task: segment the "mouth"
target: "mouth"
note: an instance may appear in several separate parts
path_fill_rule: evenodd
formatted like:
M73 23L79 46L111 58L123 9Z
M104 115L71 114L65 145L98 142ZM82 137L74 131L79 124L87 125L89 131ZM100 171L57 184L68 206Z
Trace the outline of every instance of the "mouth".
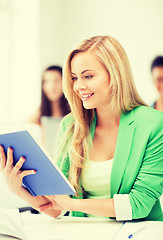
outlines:
M85 101L91 98L94 94L95 93L92 93L88 94L81 94L81 98L84 102Z

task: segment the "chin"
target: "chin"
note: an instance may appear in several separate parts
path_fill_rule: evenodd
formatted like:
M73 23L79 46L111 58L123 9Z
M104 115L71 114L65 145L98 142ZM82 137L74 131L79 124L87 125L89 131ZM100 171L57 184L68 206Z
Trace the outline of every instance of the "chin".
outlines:
M97 107L95 106L87 105L83 104L83 106L84 108L90 110L88 109L93 109Z
M53 97L49 97L49 99L48 97L49 101L54 102L59 100L60 98L59 96L59 98L55 96Z

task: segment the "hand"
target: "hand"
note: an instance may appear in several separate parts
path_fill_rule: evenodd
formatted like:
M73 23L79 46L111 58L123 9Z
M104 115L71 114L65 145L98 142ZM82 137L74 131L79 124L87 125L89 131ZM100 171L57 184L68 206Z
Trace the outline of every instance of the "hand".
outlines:
M61 195L57 195L55 196L47 196L50 198L51 202L47 204L43 205L39 207L39 211L44 211L48 209L64 210L71 211L73 210L73 206L75 201L76 200L69 197L70 196Z
M14 167L13 164L13 152L12 148L8 148L7 155L7 160L6 157L3 147L0 145L0 170L2 173L9 189L18 195L22 188L23 188L22 183L24 177L31 174L35 174L37 172L34 170L28 170L22 171L20 170L22 166L25 161L25 157L21 157Z

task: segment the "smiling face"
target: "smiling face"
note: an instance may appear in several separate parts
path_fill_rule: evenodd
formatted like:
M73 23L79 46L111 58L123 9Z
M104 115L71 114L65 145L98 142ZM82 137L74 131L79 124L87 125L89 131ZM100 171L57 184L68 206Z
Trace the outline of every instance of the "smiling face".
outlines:
M62 77L60 72L51 70L50 71L46 71L43 76L43 83L42 87L45 94L47 98L51 101L55 101L59 100L62 95Z
M108 106L109 102L110 102L109 97L110 96L109 91L109 86L110 80L109 75L107 71L104 66L100 63L98 59L93 53L87 52L82 52L84 53L79 53L74 57L73 58L71 62L71 69L73 85L73 89L76 94L80 97L83 102L83 104L84 108L89 109L104 107Z

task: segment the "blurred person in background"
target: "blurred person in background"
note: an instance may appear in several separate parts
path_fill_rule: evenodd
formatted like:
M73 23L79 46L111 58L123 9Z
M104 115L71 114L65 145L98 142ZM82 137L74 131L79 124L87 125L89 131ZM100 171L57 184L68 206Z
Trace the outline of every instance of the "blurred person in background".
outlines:
M163 111L163 56L160 56L156 57L153 61L151 65L151 70L153 82L159 94L159 96L157 100L151 105L151 107L160 111Z
M43 133L43 138L42 140L45 147L51 156L53 156L53 152L55 151L55 145L56 135L61 119L70 112L69 104L68 103L63 93L62 88L62 69L61 67L56 65L52 65L45 69L42 76L41 98L41 104L39 108L32 114L28 120L28 122L34 123L39 125L42 127Z

